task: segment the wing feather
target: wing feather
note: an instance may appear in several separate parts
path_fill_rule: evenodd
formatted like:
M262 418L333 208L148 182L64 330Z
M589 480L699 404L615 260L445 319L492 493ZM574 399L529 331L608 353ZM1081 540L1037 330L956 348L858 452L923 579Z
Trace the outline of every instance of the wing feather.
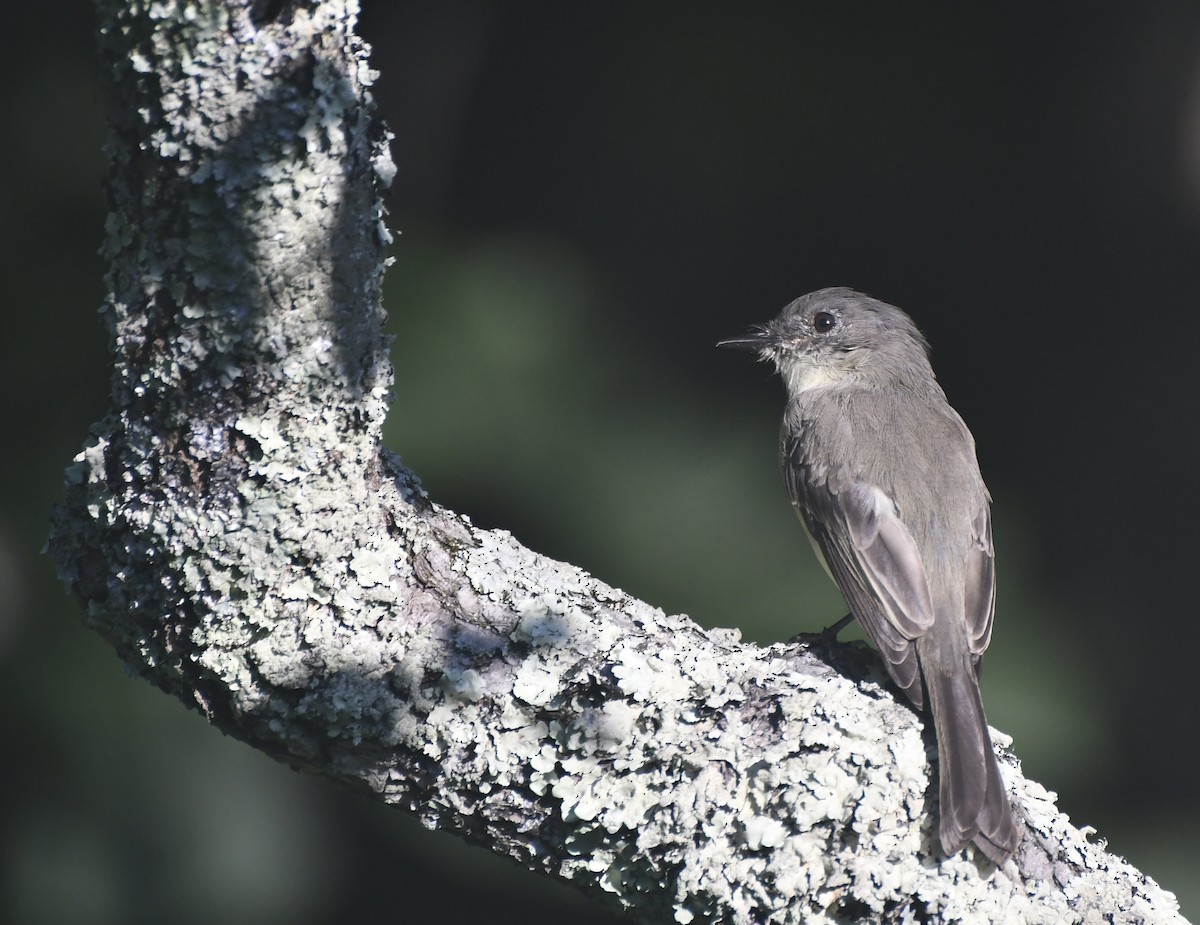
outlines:
M989 506L985 500L978 512L973 523L973 544L968 554L965 573L964 610L967 625L969 649L977 664L990 642L994 613L996 588L995 583L994 554Z
M793 502L852 612L883 656L890 675L916 705L924 705L918 665L912 641L924 634L934 623L934 606L915 539L896 513L894 503L881 488L862 482L826 477L824 490L815 490L793 444L785 448L784 473Z

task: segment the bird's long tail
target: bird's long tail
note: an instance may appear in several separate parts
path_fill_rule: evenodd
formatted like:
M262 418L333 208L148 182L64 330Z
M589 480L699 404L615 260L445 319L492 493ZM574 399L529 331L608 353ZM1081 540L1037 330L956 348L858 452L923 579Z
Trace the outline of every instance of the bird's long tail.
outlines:
M964 659L956 666L934 664L922 666L938 743L940 788L940 838L943 850L949 855L958 852L971 840L995 863L1002 864L1017 849L1020 833L1002 779L990 738L975 672Z

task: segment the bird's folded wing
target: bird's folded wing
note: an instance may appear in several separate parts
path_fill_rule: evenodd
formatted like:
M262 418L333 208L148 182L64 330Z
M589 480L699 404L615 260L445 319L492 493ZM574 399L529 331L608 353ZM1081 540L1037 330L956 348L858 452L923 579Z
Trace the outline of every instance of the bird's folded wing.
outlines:
M894 504L885 492L876 486L858 481L827 485L827 491L809 492L799 485L793 497L838 586L854 614L882 655L894 680L918 706L923 703L918 667L912 641L925 633L933 624L935 610L915 539L896 514Z
M964 611L967 623L969 649L977 665L990 642L995 604L995 583L994 556L989 506L984 500L973 523L973 545L966 560Z

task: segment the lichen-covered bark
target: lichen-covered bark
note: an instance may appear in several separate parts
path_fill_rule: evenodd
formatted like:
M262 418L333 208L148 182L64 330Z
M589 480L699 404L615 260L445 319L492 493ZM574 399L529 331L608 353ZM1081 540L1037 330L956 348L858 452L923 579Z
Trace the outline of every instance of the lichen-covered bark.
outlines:
M378 446L390 382L378 295L387 235L379 195L393 173L384 131L372 120L366 48L354 35L354 2L98 2L110 102L109 324L114 360L112 406L67 474L67 500L56 512L51 550L91 624L142 676L200 709L220 728L286 761L366 789L384 801L661 921L1101 921L1180 921L1170 895L1071 827L1047 794L1006 758L1005 772L1027 831L1016 860L1000 872L974 852L939 858L931 815L930 746L919 719L884 687L868 652L838 646L836 671L800 645L761 649L658 610L431 503L399 461Z

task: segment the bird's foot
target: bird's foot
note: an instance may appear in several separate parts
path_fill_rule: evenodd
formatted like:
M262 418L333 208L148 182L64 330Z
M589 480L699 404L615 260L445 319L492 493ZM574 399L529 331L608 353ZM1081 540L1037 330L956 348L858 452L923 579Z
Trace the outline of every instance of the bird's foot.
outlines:
M827 646L836 643L838 634L854 619L854 615L851 613L846 615L827 628L817 633L801 633L792 638L789 642L811 645L816 644Z

